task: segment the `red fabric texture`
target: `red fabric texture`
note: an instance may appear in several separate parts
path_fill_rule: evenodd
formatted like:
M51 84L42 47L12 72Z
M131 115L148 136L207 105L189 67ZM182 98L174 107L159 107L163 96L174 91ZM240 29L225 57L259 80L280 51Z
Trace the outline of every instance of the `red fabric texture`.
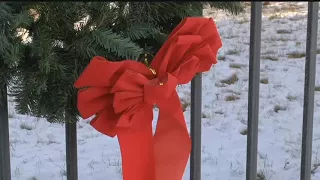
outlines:
M119 141L122 158L123 180L181 180L183 176L190 153L191 147L191 142L184 118L181 104L176 89L176 85L190 82L196 73L210 70L211 66L217 63L216 59L217 51L223 45L213 19L191 17L183 20L172 32L163 46L155 56L150 66L156 71L156 75L144 64L131 60L126 60L118 62L111 62L100 56L94 57L75 83L75 88L81 88L78 93L78 108L83 119L96 115L91 124L95 129L104 134L112 137L117 136ZM156 103L160 111L155 136L152 132L153 108Z

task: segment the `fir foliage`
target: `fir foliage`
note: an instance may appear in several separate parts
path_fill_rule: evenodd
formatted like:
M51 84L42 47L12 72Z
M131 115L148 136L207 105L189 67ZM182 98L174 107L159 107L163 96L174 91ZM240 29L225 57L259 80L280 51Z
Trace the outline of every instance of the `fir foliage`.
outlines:
M17 31L19 28L26 27L30 25L32 20L25 11L21 10L22 4L20 3L0 3L0 83L4 83L8 84L16 72L17 70L17 66L19 65L20 61L24 59L24 46L21 42L21 39Z
M0 7L0 22L12 22L8 31L12 31L23 27L29 35L29 40L22 42L18 45L8 45L7 41L12 41L13 32L7 32L1 35L8 38L0 38L0 52L6 51L5 56L1 56L0 68L7 69L14 64L16 69L14 77L14 85L11 91L15 94L18 112L46 118L51 122L75 121L79 114L77 110L76 99L77 91L73 87L74 82L85 68L93 56L103 56L112 61L117 61L128 59L139 61L146 52L152 58L162 45L171 31L185 17L202 15L202 9L205 4L237 14L243 10L242 4L238 2L228 2L224 3L212 2L208 3L198 2L32 2L19 4L20 12L13 16L7 16L1 11L11 11L1 6L9 7L7 3L1 2ZM3 71L7 77L10 73Z

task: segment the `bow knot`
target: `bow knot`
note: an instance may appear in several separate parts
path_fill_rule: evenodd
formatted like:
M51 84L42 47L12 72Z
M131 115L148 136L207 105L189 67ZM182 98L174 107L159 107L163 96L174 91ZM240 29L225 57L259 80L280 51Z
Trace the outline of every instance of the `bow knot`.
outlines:
M156 78L149 81L148 83L144 84L144 101L149 104L158 104L168 99L173 92L175 91L177 84L177 78L172 75L169 73L168 73L162 78Z
M111 90L110 93L114 94L114 101L113 106L115 113L119 114L120 113L131 114L142 108L146 107L150 105L158 104L168 99L170 95L174 92L177 85L177 78L172 75L168 73L162 78L155 78L150 80L141 74L130 70L126 70L120 77Z

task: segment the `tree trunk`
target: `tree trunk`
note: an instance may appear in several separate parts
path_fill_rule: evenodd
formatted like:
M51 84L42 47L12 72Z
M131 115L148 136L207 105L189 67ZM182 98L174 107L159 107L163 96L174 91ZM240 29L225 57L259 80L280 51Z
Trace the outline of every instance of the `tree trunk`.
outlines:
M10 153L9 134L9 125L8 112L7 91L7 84L1 82L0 85L0 180L11 180Z

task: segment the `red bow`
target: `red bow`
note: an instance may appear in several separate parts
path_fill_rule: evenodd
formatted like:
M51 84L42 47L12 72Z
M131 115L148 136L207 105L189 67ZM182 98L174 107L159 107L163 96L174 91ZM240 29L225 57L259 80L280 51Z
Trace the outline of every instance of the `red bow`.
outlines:
M96 115L90 124L97 130L109 136L118 136L122 156L123 180L181 180L190 154L191 142L187 129L179 97L176 91L176 85L190 82L196 73L207 71L216 63L216 55L218 50L222 45L218 31L212 19L202 18L185 18L173 31L163 46L156 55L149 68L143 64L130 60L126 60L119 62L111 62L99 56L93 58L87 67L75 83L76 88L88 87L78 91L78 109L84 119ZM153 107L154 103L159 107L160 112L155 134L152 133Z

